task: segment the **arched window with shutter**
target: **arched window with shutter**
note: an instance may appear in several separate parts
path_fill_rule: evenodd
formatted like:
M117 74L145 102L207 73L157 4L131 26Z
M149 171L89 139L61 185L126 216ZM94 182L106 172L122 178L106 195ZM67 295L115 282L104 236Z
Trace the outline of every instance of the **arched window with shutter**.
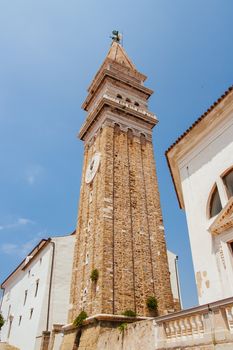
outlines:
M212 191L211 190L211 194L209 202L209 217L211 218L215 216L222 210L222 206L219 194L218 189L216 185L216 183Z
M233 168L232 168L226 172L222 177L223 181L225 185L228 197L228 199L233 196Z

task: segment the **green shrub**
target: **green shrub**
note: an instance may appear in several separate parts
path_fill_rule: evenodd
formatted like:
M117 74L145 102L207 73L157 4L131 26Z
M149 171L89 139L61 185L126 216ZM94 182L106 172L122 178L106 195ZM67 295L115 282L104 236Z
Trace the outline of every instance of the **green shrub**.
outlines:
M150 311L157 311L158 305L157 299L153 296L149 296L147 299L146 303L147 307Z
M77 327L80 327L83 323L83 322L88 316L86 312L85 311L81 311L79 315L77 316L73 322L73 325Z
M136 317L136 312L135 312L132 310L125 310L122 314L122 315L130 317Z
M0 331L5 322L3 317L1 313L0 314Z
M118 328L120 331L120 332L124 332L125 331L127 327L127 323L123 323L119 325Z
M99 273L98 269L93 269L91 273L90 277L92 281L93 282L97 282L97 281L99 277Z

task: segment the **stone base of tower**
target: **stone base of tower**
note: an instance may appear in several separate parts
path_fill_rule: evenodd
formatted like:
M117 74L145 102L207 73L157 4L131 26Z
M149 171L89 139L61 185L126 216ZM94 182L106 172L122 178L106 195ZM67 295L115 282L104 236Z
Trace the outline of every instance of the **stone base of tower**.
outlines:
M63 341L61 346L61 350L102 350L102 339L105 339L105 334L111 334L112 331L117 331L119 334L124 333L129 323L135 323L140 321L151 320L151 318L141 317L130 317L111 315L107 315L104 314L100 315L96 315L85 320L83 326L79 328L76 327L71 324L64 326L63 329L64 334Z

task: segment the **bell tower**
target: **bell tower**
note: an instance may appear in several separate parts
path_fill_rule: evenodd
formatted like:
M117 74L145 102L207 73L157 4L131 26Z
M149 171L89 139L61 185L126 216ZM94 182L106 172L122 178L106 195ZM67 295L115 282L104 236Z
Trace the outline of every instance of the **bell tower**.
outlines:
M121 314L126 310L133 310L140 316L148 316L147 300L151 295L158 300L158 314L163 314L174 308L168 266L163 224L152 143L152 129L157 123L157 117L148 110L148 100L153 91L143 85L146 77L137 70L118 40L113 41L107 56L88 89L88 95L82 107L88 113L79 135L84 144L84 159L78 219L71 291L71 307L69 315L70 323L84 309L89 317L98 314Z

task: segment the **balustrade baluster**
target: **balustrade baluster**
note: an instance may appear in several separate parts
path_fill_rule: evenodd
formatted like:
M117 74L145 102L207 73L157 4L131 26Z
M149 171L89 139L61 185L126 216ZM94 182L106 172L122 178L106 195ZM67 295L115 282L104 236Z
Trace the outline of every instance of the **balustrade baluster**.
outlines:
M229 328L232 333L233 333L233 307L228 307L224 310L226 310L226 314Z

